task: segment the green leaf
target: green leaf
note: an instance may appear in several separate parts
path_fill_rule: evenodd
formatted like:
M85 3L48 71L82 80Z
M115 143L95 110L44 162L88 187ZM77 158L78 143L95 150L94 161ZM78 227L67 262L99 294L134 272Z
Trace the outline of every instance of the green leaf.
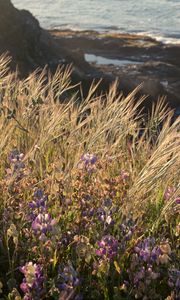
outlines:
M53 268L55 269L56 266L58 261L57 254L57 250L55 250L53 260Z
M120 266L118 265L117 261L114 261L114 265L117 272L120 274L121 272Z

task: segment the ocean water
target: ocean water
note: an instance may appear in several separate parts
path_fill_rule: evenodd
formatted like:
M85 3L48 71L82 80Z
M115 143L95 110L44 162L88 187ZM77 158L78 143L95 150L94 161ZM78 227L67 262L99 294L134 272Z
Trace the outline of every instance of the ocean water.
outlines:
M83 29L96 30L102 32L106 31L113 32L133 33L150 35L166 43L176 43L180 44L180 0L12 0L13 3L17 8L30 10L33 14L40 22L41 26L47 29L62 29L85 30Z

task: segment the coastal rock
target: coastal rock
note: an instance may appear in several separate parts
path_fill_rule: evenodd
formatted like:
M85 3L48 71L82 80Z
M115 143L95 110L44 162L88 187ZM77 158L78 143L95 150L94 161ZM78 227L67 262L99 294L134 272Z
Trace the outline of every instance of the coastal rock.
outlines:
M67 30L62 31L54 30L50 32L60 44L72 51L77 51L81 48L81 58L83 53L86 60L93 68L93 72L89 72L89 78L93 78L96 69L97 79L98 76L103 77L105 84L118 78L120 83L119 88L127 93L142 83L142 94L148 95L146 103L147 106L151 105L152 101L156 101L161 96L165 96L167 101L172 108L180 108L180 62L179 57L180 49L180 45L167 45L157 41L150 37L126 34L100 33L93 31L76 32Z
M62 61L66 57L67 53L60 51L60 48L53 39L49 33L41 28L38 21L33 16L31 13L25 10L19 10L15 8L12 4L10 0L0 0L0 10L1 14L0 23L0 53L8 52L11 57L12 55L12 62L11 66L14 70L18 65L19 72L21 76L25 76L32 71L38 67L43 67L47 64L51 67L57 67L58 63Z

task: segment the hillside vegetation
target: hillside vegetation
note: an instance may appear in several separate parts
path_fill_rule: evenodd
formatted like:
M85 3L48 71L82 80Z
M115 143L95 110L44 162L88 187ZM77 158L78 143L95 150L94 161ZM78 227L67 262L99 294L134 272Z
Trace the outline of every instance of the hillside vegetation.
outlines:
M126 97L117 93L117 81L112 85L106 94L97 95L96 90L98 84L92 84L87 97L78 96L76 87L72 87L70 79L72 68L59 68L53 76L46 69L42 71L38 70L23 80L18 79L17 74L8 72L9 57L0 56L0 150L1 154L0 167L0 299L30 300L47 299L67 300L72 299L144 299L180 299L180 257L179 248L180 220L179 216L180 194L180 138L179 134L180 118L173 120L173 112L164 103L163 99L159 99L148 116L144 116L140 108L143 104L144 98L138 99L137 94L139 87Z

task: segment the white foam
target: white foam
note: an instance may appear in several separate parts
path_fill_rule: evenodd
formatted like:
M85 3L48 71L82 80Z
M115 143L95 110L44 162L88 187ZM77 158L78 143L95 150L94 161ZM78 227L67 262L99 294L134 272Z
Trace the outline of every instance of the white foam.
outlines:
M159 42L162 42L163 44L167 44L180 45L180 38L175 38L162 36L154 33L146 32L139 32L141 33L136 33L137 35L142 36L148 36L154 39Z

